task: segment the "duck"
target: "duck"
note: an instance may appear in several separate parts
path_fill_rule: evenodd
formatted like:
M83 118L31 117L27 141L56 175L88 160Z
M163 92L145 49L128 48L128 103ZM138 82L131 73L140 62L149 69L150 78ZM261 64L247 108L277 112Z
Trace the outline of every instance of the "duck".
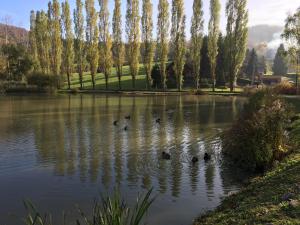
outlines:
M118 125L118 121L117 120L113 122L113 125L116 126Z
M198 157L194 156L192 159L192 163L197 163L199 161Z
M162 158L166 160L170 160L171 159L171 155L170 154L165 152L164 150L162 153Z
M204 154L204 159L205 161L209 161L211 158L211 156L207 153Z
M124 117L126 118L124 119L130 120L131 118L131 116L129 115Z

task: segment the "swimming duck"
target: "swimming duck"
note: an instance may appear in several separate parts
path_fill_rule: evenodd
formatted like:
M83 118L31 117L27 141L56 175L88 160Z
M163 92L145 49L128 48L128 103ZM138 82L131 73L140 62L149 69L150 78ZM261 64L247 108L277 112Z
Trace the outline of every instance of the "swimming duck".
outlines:
M166 160L170 160L171 159L171 155L170 154L163 151L162 154L162 158Z
M205 153L204 158L205 161L209 161L211 158L211 156L207 153Z
M195 155L192 159L192 163L197 163L199 161L198 157L195 157Z

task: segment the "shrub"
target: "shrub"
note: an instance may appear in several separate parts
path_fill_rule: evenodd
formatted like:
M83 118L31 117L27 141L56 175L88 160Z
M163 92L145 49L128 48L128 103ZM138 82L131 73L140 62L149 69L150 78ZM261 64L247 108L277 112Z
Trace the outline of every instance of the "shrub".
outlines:
M275 87L274 85L274 91L279 94L286 95L296 95L297 91L296 86L293 84L287 81L285 81L281 82L282 83L276 85Z
M292 112L288 105L269 89L265 89L258 92L249 99L237 121L233 125L222 137L223 153L232 159L232 161L240 167L253 171L263 171L269 168L275 160L280 160L284 155L288 153L288 147L286 144L287 136L285 130L291 116Z
M56 89L57 88L58 80L57 76L52 75L48 74L40 73L32 73L27 77L27 81L29 85L36 85L39 89L44 90L48 88L52 89Z

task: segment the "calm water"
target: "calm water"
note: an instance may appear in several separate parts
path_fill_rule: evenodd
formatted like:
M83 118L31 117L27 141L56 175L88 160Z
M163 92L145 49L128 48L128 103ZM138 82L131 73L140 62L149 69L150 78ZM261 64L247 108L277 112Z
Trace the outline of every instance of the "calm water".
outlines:
M91 209L94 198L101 194L111 193L117 186L126 200L130 203L134 202L137 194L153 187L157 198L147 216L148 225L190 225L195 217L206 211L217 206L224 195L239 188L241 175L227 168L222 162L218 134L230 125L242 106L244 99L235 97L182 96L156 97L133 97L76 95L78 96L38 97L0 97L0 223L8 225L19 224L24 214L22 199L31 199L41 211L48 211L53 214L55 223L59 224L63 209L67 212L70 224L76 217L76 203L86 212ZM161 151L168 151L173 156L169 162L161 159ZM202 159L205 152L212 153L212 161L206 164ZM202 158L198 164L193 165L189 162L194 155ZM131 115L130 122L123 119L126 115ZM113 126L113 120L119 120L119 126ZM155 122L156 118L162 119L160 125ZM124 126L128 126L128 131L124 131Z

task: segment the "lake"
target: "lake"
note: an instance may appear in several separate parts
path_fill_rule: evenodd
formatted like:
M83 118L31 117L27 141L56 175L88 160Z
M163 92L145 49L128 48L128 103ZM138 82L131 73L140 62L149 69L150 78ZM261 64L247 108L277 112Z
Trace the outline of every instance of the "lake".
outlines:
M221 149L219 134L231 125L246 99L237 97L197 96L161 96L135 97L112 95L59 95L54 97L40 96L12 96L0 97L0 224L13 225L20 224L25 214L22 200L29 199L43 212L52 212L55 225L61 221L63 210L67 213L68 223L73 225L78 216L76 204L87 213L91 210L94 198L111 193L117 188L129 204L134 202L138 193L144 193L153 186L156 199L146 217L147 225L190 225L195 217L219 205L223 197L240 188L243 175L227 167L220 153ZM171 153L171 161L162 160L161 155L163 151ZM212 155L212 160L206 163L203 159L205 151ZM190 163L193 156L199 157L200 161L195 164ZM128 115L132 116L130 120L123 118ZM115 120L119 121L117 127L113 124ZM159 117L160 123L155 122ZM123 130L126 125L127 131Z

